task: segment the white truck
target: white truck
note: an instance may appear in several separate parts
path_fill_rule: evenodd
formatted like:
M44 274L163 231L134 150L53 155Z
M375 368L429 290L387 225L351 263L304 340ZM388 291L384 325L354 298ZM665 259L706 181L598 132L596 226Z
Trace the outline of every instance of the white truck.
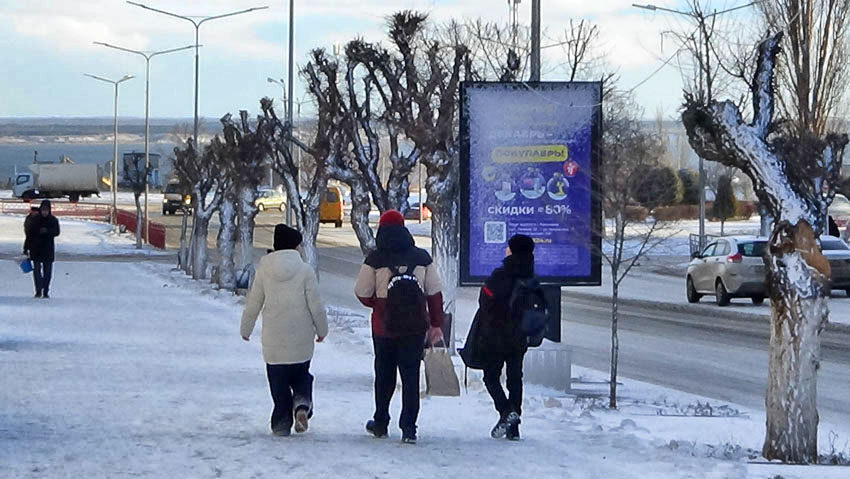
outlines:
M33 164L29 166L29 172L18 173L13 190L15 197L24 199L68 197L71 202L77 202L80 197L88 197L92 195L99 195L102 181L102 174L101 167L96 164L84 164L61 163L57 164Z

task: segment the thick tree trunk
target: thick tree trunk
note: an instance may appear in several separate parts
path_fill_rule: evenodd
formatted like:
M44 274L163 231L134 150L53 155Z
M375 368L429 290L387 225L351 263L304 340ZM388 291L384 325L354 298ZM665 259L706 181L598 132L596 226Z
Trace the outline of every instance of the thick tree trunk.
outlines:
M310 209L304 212L303 220L301 220L300 230L304 239L302 242L302 254L304 261L312 266L318 278L319 274L319 260L318 249L316 243L317 236L319 228L319 215L318 208L314 209Z
M178 254L178 267L188 274L189 268L188 251L188 247L186 239L188 227L188 219L189 215L188 210L184 210L183 216L181 220L180 247Z
M253 264L254 247L253 242L254 238L255 220L258 210L255 205L256 197L256 189L245 187L240 190L238 201L239 229L239 235L241 246L241 252L240 265L243 270L247 267Z
M136 244L136 249L142 249L142 209L140 201L140 193L135 193L134 197L136 209L136 226L135 230Z
M234 292L236 288L236 281L234 268L235 230L236 215L234 205L231 199L227 199L222 202L219 212L220 227L218 235L219 270L218 279L218 283L220 287Z
M426 163L428 174L426 185L429 195L429 203L432 207L432 253L442 281L443 289L444 312L455 318L455 307L459 277L459 221L458 186L457 155L439 151ZM450 339L450 351L455 351L454 337L456 329L453 325Z
M618 364L619 347L618 328L618 294L619 284L616 278L617 276L615 272L612 272L612 312L611 335L611 354L610 373L609 408L613 409L617 409L617 386Z
M794 463L813 463L817 461L817 435L819 419L817 409L817 373L820 357L820 334L828 322L827 285L830 272L829 264L817 245L814 232L804 220L795 227L785 221L777 226L772 236L766 259L768 266L768 287L771 299L772 313L768 383L766 399L767 430L763 451L765 459Z
M354 181L348 184L351 188L351 196L352 206L350 220L364 256L368 255L371 251L375 249L375 237L369 222L369 214L371 210L371 201L369 193L362 181Z
M192 255L192 277L197 280L202 279L206 279L207 275L207 241L210 217L207 215L203 215L198 211L196 211L194 223L192 244L193 248Z

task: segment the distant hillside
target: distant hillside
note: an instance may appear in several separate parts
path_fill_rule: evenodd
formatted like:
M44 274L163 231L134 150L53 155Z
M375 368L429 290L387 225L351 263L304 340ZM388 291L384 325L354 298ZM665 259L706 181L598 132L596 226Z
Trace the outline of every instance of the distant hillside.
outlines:
M108 135L113 132L113 118L0 118L0 137L28 137L51 136L83 136ZM158 118L150 120L151 136L160 136L170 134L176 131L191 129L192 119ZM123 118L119 117L119 132L123 134L138 135L144 135L144 118ZM203 119L202 126L211 120Z

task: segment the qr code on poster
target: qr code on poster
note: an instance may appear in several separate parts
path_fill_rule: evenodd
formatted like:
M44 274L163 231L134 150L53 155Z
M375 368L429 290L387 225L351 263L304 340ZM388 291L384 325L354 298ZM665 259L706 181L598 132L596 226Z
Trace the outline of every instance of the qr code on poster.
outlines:
M501 244L507 242L507 226L505 222L485 222L485 237L484 239L486 244Z

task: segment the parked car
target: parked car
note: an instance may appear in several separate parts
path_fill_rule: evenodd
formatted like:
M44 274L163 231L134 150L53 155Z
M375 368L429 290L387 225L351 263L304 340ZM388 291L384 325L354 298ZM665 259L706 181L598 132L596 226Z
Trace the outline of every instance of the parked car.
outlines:
M688 266L686 278L686 289L688 302L696 303L705 295L714 295L717 306L727 306L732 298L741 297L749 297L754 304L762 304L766 296L765 277L765 268L763 257L768 239L759 237L738 236L719 238L711 242L702 252L695 254Z
M409 207L404 216L407 220L419 220L420 216L419 210L420 208L420 201L419 194L413 193L409 194L408 203ZM425 221L430 220L431 216L431 212L428 206L422 205L422 219ZM427 203L427 195L423 195L425 200Z
M850 247L838 237L824 235L820 237L820 244L822 252L829 262L831 271L830 280L830 290L840 289L844 291L850 297Z
M267 189L260 191L260 197L254 202L260 212L272 209L277 209L284 213L286 209L286 196L277 190Z
M340 187L329 185L320 203L320 223L326 223L330 222L334 224L336 228L341 228L343 224L344 210L344 205L342 193Z
M833 219L840 228L846 228L850 222L850 201L844 195L836 194L831 205L828 207L828 214L833 217Z
M191 213L192 209L192 197L190 193L181 190L179 181L172 180L168 182L163 192L163 199L162 212L163 216L169 214L174 215L177 211L181 211L185 213Z

